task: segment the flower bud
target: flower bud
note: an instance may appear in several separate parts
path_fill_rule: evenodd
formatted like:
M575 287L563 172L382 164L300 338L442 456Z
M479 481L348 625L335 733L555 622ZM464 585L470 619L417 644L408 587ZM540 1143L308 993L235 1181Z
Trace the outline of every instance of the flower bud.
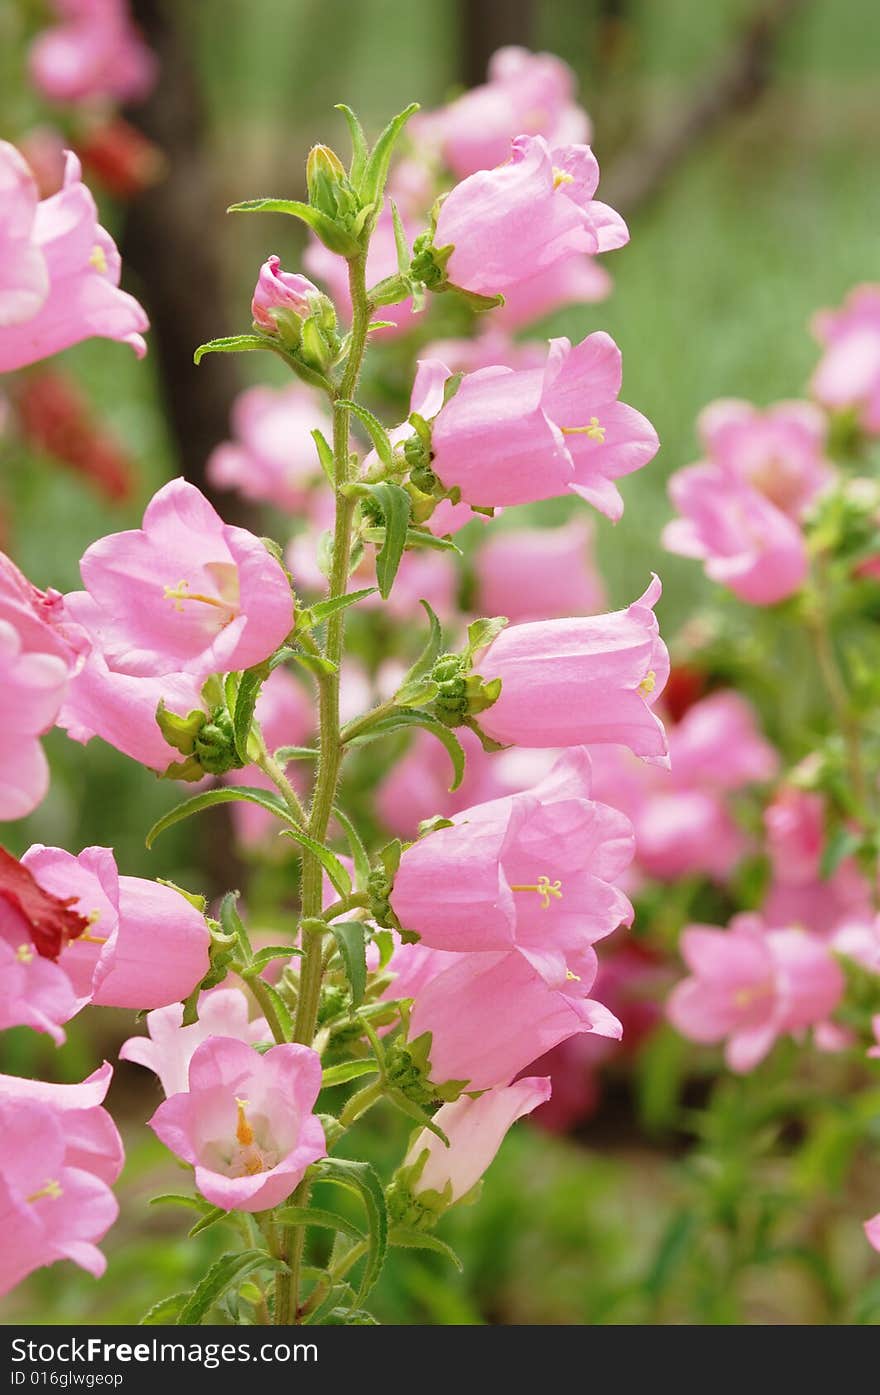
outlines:
M312 147L307 160L306 175L310 204L331 218L347 224L358 210L359 200L347 177L344 167L335 152L324 144Z
M216 775L225 773L232 769L241 768L244 764L236 752L232 717L225 707L216 709L201 728L195 739L194 753L204 772Z
M292 338L298 344L301 330L300 322L312 314L312 297L321 297L320 291L307 277L281 270L280 257L272 254L261 267L251 306L255 323L267 333L280 335L287 343Z

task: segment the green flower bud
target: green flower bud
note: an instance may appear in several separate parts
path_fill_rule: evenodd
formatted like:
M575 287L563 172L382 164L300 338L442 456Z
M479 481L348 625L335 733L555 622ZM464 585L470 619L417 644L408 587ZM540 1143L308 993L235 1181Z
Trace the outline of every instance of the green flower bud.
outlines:
M203 725L195 740L194 754L204 772L217 775L225 773L234 768L241 768L244 764L236 752L232 717L226 708L217 708L211 715L210 720Z

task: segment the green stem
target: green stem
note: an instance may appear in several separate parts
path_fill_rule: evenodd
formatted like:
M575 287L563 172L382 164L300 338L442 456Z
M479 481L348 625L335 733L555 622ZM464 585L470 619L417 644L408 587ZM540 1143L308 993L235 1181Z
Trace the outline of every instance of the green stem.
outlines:
M255 764L272 782L281 795L297 822L304 828L307 822L307 815L297 794L281 766L268 751L260 735L260 749Z
M392 697L346 725L341 734L341 740L343 744L348 743L356 737L367 731L380 720L395 710L396 704L395 698Z
M374 1105L382 1097L385 1087L385 1081L381 1078L359 1091L350 1098L340 1114L339 1123L345 1129L351 1127L355 1121Z
M860 819L864 820L870 816L870 802L869 789L863 762L860 725L853 711L850 695L838 662L828 617L827 590L828 585L825 567L820 557L816 562L816 576L818 595L817 603L809 617L809 628L817 661L836 721L844 740L853 792L858 805Z
M350 473L349 411L339 403L354 398L366 345L371 309L366 289L364 253L348 262L350 293L353 313L349 354L333 405L333 449L336 508L328 600L344 595L347 588L350 568L353 518L357 502L342 492ZM342 755L339 708L339 669L342 657L345 619L344 607L329 617L324 652L335 670L319 677L319 757L308 823L308 835L317 842L324 842L334 803ZM310 1046L315 1036L323 971L323 936L317 932L305 933L294 1040ZM290 1237L289 1271L279 1275L276 1284L276 1324L297 1320L300 1276L306 1228L297 1226ZM323 866L315 856L304 850L302 860L302 919L321 917ZM303 1181L294 1196L294 1205L307 1206L310 1185Z
M323 918L328 922L349 911L358 908L364 909L370 907L370 896L363 892L355 892L348 896L340 899L328 906L323 912Z

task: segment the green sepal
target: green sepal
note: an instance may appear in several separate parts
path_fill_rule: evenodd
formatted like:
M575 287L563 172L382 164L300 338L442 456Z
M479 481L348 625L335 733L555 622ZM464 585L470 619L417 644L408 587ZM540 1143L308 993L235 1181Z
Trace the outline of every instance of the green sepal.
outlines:
M341 224L320 210L300 201L271 198L262 198L237 203L228 207L227 212L277 212L296 217L307 224L330 250L349 259L358 255L361 249L358 240Z

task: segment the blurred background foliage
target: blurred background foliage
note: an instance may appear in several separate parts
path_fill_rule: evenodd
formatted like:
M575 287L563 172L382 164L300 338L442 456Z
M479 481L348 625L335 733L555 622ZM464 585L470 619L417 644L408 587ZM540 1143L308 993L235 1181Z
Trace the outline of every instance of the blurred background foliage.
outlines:
M527 1125L516 1130L494 1166L480 1206L453 1213L441 1229L465 1262L461 1277L435 1257L398 1252L382 1281L375 1310L383 1321L444 1323L811 1322L880 1320L880 1279L859 1220L876 1209L877 1177L851 1112L832 1101L805 1130L794 1109L804 1064L781 1047L749 1083L690 1075L680 1099L683 1044L663 1028L626 1079L613 1065L601 1107L575 1136L555 1137ZM627 512L616 527L597 519L598 555L614 606L632 600L655 568L665 580L660 626L671 637L707 594L698 567L662 553L658 533L669 514L664 479L696 456L694 416L713 397L742 396L763 403L800 394L817 355L806 326L815 308L839 302L851 284L880 277L877 78L878 13L875 0L803 0L782 25L773 72L758 99L726 114L631 211L632 244L606 261L616 284L609 302L559 313L546 329L578 338L598 326L615 336L625 355L625 397L656 423L663 449L648 470L623 483ZM171 6L205 113L196 166L209 177L208 218L197 228L203 251L220 269L218 302L199 309L216 333L247 328L255 268L273 250L295 268L303 245L289 220L224 218L227 203L263 194L302 197L306 150L316 140L347 148L335 101L349 102L372 131L411 99L435 107L473 71L479 19L494 37L556 52L575 69L590 114L608 202L630 159L649 160L653 140L723 69L756 5L750 0L565 0L476 6L445 0L178 0ZM124 506L105 504L82 480L0 437L5 546L39 586L76 587L78 557L97 535L136 524L147 496L182 466L165 407L156 348L141 365L114 343L92 340L63 357L138 465L137 491ZM128 1163L118 1190L123 1218L107 1239L108 1273L98 1284L64 1265L38 1274L5 1302L5 1321L113 1322L135 1321L158 1297L191 1286L224 1245L224 1226L187 1242L184 1212L147 1206L152 1194L181 1189L178 1169L142 1125L159 1100L156 1082L122 1063L109 1102L127 1137ZM51 795L32 819L4 829L4 841L17 854L35 840L74 848L111 843L125 873L166 877L215 897L237 876L259 924L275 892L290 895L281 871L255 878L232 861L223 813L175 829L151 855L143 848L144 829L181 794L96 741L85 751L56 731L46 741L54 773ZM22 1030L3 1035L3 1070L78 1080L131 1033L130 1015L99 1009L72 1023L63 1050ZM41 115L22 82L13 7L3 22L3 124L13 135ZM399 1155L404 1121L379 1112L359 1138L366 1153L389 1165ZM124 247L140 212L108 206L101 213ZM235 365L243 381L283 380L260 354ZM175 329L185 357L198 340L184 313ZM183 289L197 279L190 260L169 267ZM222 376L210 359L198 370L203 394ZM555 521L565 508L556 503L532 509L535 521ZM150 307L150 293L131 265L126 283ZM390 419L397 407L387 384L373 383ZM171 236L152 248L157 260L177 255ZM290 525L270 518L264 526L285 541ZM779 1144L797 1163L779 1176ZM783 674L797 707L799 674Z

